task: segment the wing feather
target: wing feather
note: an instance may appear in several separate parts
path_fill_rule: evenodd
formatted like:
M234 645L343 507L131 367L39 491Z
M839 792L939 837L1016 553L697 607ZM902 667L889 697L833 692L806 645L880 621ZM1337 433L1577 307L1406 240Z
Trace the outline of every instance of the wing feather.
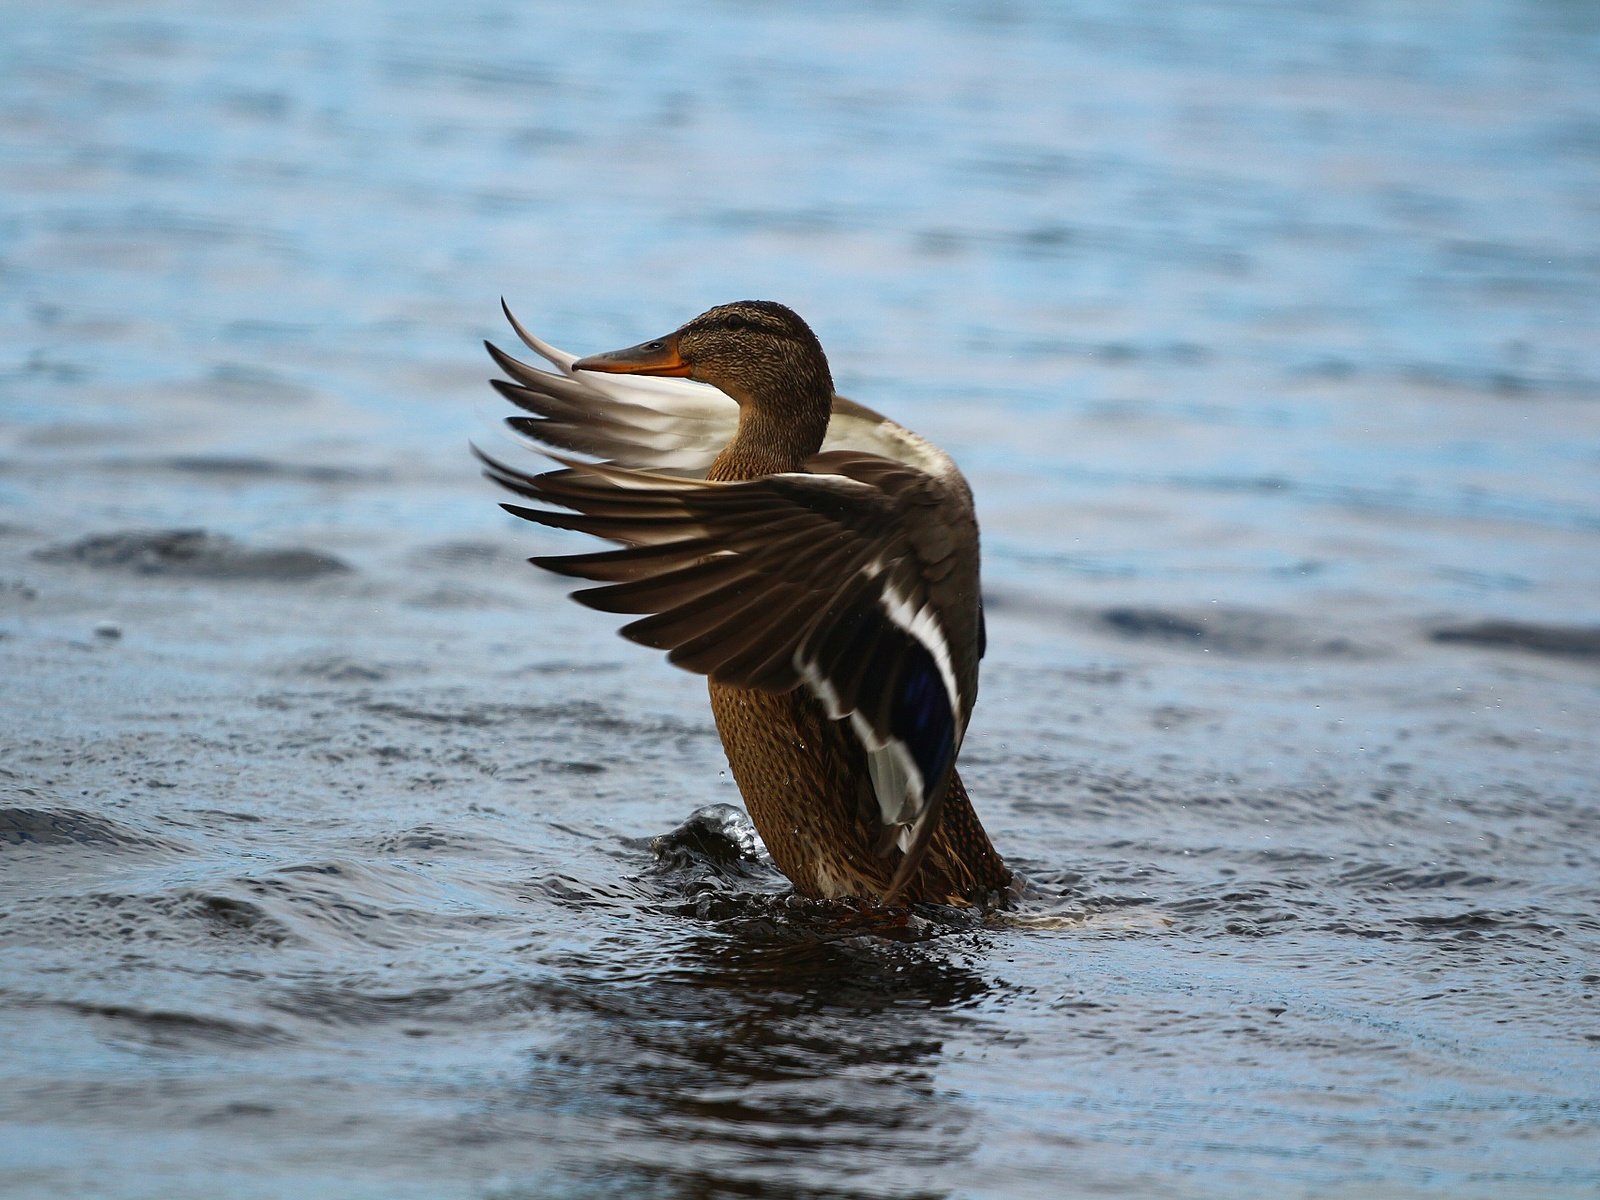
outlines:
M640 615L620 630L629 639L666 652L674 664L728 685L780 692L805 687L837 720L847 720L864 747L888 847L897 844L905 854L886 898L892 900L918 868L940 811L976 694L983 640L975 523L968 486L945 453L908 430L839 396L822 450L799 472L729 483L705 481L704 471L734 433L738 406L721 392L690 380L571 371L574 357L533 337L506 311L516 335L555 369L532 367L490 345L493 361L511 379L494 385L529 416L508 418L514 430L539 442L601 459L592 463L556 457L562 469L529 474L480 453L487 477L538 506L505 504L506 511L546 526L583 532L622 544L622 549L532 559L540 567L596 583L573 596L596 610Z
M547 370L518 360L486 342L491 358L515 382L493 381L504 396L535 418L510 418L518 432L556 448L586 454L631 468L676 472L700 478L734 433L737 422L737 403L716 388L690 379L571 371L577 357L542 340L523 327L502 300L505 317L520 340L555 369ZM921 471L945 483L970 512L970 489L952 459L940 447L867 407L836 394L823 449L873 455Z

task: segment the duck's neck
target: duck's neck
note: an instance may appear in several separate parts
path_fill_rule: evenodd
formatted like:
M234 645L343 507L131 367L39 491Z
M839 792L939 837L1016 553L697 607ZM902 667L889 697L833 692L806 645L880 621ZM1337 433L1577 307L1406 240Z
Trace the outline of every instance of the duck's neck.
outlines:
M734 395L741 408L736 434L712 463L706 478L717 481L735 481L800 470L805 460L819 452L831 414L833 385L825 366L818 376L784 389L781 395Z

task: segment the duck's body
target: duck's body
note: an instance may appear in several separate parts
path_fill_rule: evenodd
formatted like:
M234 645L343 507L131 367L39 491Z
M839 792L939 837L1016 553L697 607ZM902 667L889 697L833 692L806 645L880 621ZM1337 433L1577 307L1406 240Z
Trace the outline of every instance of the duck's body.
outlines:
M814 897L880 900L888 893L900 856L881 853L883 827L862 745L840 722L829 720L822 705L801 691L776 694L719 685L709 684L712 709L732 771L750 814L774 861L801 894ZM912 902L967 904L1005 889L1011 877L980 824L958 774L954 770L920 869L905 887L904 898Z
M803 895L889 904L900 900L968 904L998 894L1011 879L972 808L954 765L975 695L983 638L976 525L968 486L948 456L916 435L834 394L826 360L812 332L791 311L767 301L714 308L665 339L578 361L513 328L563 373L540 371L489 348L516 383L495 382L500 391L538 418L511 418L512 426L545 442L607 459L533 477L489 460L489 476L513 490L578 514L506 506L527 519L604 536L628 547L609 553L534 559L551 570L604 582L575 597L604 610L649 614L622 631L709 678L711 705L736 782L775 862ZM638 376L693 376L725 394L680 380Z

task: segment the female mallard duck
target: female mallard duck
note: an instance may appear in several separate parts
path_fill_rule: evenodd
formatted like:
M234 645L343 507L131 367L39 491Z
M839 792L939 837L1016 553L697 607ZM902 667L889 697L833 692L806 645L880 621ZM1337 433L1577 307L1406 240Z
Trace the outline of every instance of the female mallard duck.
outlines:
M489 353L514 382L493 381L497 390L534 416L509 418L513 428L551 446L599 457L598 464L558 458L565 468L533 476L485 457L489 477L512 491L570 512L504 505L520 518L621 542L623 549L531 560L550 571L600 582L573 597L601 611L647 615L621 629L632 640L669 652L670 662L709 677L711 706L735 780L776 864L804 896L872 901L973 904L1008 886L1011 877L975 814L955 765L974 702L984 641L977 528L968 484L945 452L882 416L834 394L827 358L809 326L782 304L754 300L715 307L668 336L578 360L532 337L505 311L519 337L560 371L531 368L488 344Z

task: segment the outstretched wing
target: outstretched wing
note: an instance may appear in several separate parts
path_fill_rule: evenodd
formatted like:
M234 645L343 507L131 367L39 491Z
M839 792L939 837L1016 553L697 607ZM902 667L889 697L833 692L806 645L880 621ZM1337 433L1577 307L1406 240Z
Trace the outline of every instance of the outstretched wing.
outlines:
M847 720L865 747L882 820L906 852L899 874L910 878L934 825L975 699L981 638L976 533L969 506L942 480L909 466L867 453L824 452L806 463L809 470L735 482L713 482L562 459L567 469L532 476L481 454L490 478L525 497L569 511L505 504L513 514L548 526L581 531L624 544L624 549L531 560L546 569L600 584L574 593L575 600L602 611L643 615L620 631L631 640L668 652L669 661L727 685L781 692L804 686L834 719Z
M519 361L485 341L486 350L511 381L495 379L490 382L505 398L532 415L506 418L510 427L547 445L632 467L703 477L715 457L736 432L738 404L715 387L687 379L572 372L571 365L577 358L538 339L520 324L502 300L503 311L520 339L557 369L551 372Z
M576 452L626 467L703 478L713 459L736 433L738 404L713 386L689 379L571 371L576 357L543 341L521 325L502 300L504 315L521 341L548 363L552 370L525 363L486 342L487 351L508 379L490 381L503 396L530 415L507 418L512 428L553 448ZM874 411L837 394L822 451L852 450L888 458L933 476L953 488L956 501L971 509L970 489L951 458L936 445Z

